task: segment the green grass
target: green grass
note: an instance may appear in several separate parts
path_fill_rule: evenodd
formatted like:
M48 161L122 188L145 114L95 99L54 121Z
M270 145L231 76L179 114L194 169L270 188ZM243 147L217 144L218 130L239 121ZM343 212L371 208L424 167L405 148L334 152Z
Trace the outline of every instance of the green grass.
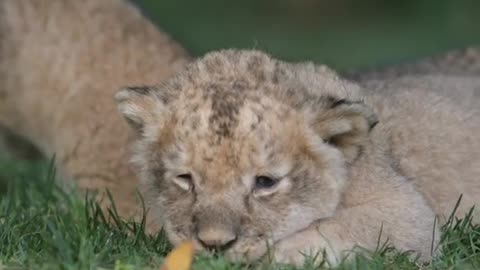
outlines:
M156 235L147 235L143 223L120 219L116 214L113 206L107 213L101 211L91 195L83 197L74 192L67 192L58 187L53 181L54 169L43 162L34 163L2 160L0 164L0 180L7 189L1 190L0 205L0 269L158 269L165 255L169 251L170 247L162 231ZM399 252L387 245L383 245L368 256L357 256L352 262L341 265L339 269L480 269L480 226L471 224L471 214L464 219L460 220L452 219L443 229L443 254L425 266L418 265L407 254ZM294 269L287 266L273 265L265 261L250 265L231 264L220 256L204 256L195 258L194 269ZM304 269L322 269L314 265L307 259Z

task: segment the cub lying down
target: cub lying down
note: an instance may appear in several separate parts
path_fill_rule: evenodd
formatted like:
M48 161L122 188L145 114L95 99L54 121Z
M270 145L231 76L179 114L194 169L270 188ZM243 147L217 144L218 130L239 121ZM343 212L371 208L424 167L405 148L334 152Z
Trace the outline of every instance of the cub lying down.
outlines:
M472 108L465 109L423 88L400 89L396 92L364 91L358 85L341 79L328 68L307 63L295 64L284 63L258 51L226 50L209 54L186 66L185 70L158 86L125 88L116 95L119 109L138 134L133 161L138 166L146 198L174 244L193 238L197 250L221 250L232 260L254 260L267 254L267 249L280 262L301 264L305 255L325 251L326 259L334 266L356 245L372 249L376 247L380 231L382 242L387 240L401 250L414 250L425 260L429 259L439 239L438 227L434 226L436 214L444 222L462 193L463 198L457 213L460 217L480 200L480 114Z

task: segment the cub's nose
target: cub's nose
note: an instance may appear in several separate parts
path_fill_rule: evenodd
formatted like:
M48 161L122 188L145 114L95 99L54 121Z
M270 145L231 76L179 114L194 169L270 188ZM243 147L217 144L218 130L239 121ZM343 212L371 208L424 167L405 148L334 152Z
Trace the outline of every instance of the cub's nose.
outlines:
M215 251L223 251L229 248L234 244L237 239L237 235L232 231L224 229L218 228L206 228L208 229L201 230L197 232L197 237L200 243L207 249Z

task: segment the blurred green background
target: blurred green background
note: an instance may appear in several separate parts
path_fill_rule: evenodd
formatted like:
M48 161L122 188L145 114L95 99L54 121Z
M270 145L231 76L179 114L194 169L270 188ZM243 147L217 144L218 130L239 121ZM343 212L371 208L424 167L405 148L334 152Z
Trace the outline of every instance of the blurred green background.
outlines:
M318 63L325 63L342 70L376 66L406 61L420 57L470 45L480 44L480 0L240 0L236 1L218 0L134 0L149 17L176 39L194 55L200 55L211 50L230 47L263 49L284 60L312 60Z

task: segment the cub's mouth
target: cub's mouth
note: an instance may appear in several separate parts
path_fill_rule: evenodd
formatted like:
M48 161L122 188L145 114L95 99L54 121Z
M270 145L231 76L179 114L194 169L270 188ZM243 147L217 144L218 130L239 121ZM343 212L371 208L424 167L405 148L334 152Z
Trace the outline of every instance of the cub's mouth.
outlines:
M272 233L247 232L239 230L235 233L221 228L210 228L200 233L194 229L189 232L190 236L184 239L190 238L193 243L195 251L201 254L208 254L216 256L222 256L231 261L241 263L245 263L265 259L271 259L274 248L277 243L309 228L310 226L319 221L314 221L307 226L292 232L276 236Z
M223 245L213 246L205 246L205 244L201 242L197 239L194 240L194 247L197 252L210 254L217 255L225 256L228 260L236 262L247 262L254 261L260 259L268 254L269 248L274 244L264 237L259 236L255 238L249 238L243 239L239 238L229 242Z

